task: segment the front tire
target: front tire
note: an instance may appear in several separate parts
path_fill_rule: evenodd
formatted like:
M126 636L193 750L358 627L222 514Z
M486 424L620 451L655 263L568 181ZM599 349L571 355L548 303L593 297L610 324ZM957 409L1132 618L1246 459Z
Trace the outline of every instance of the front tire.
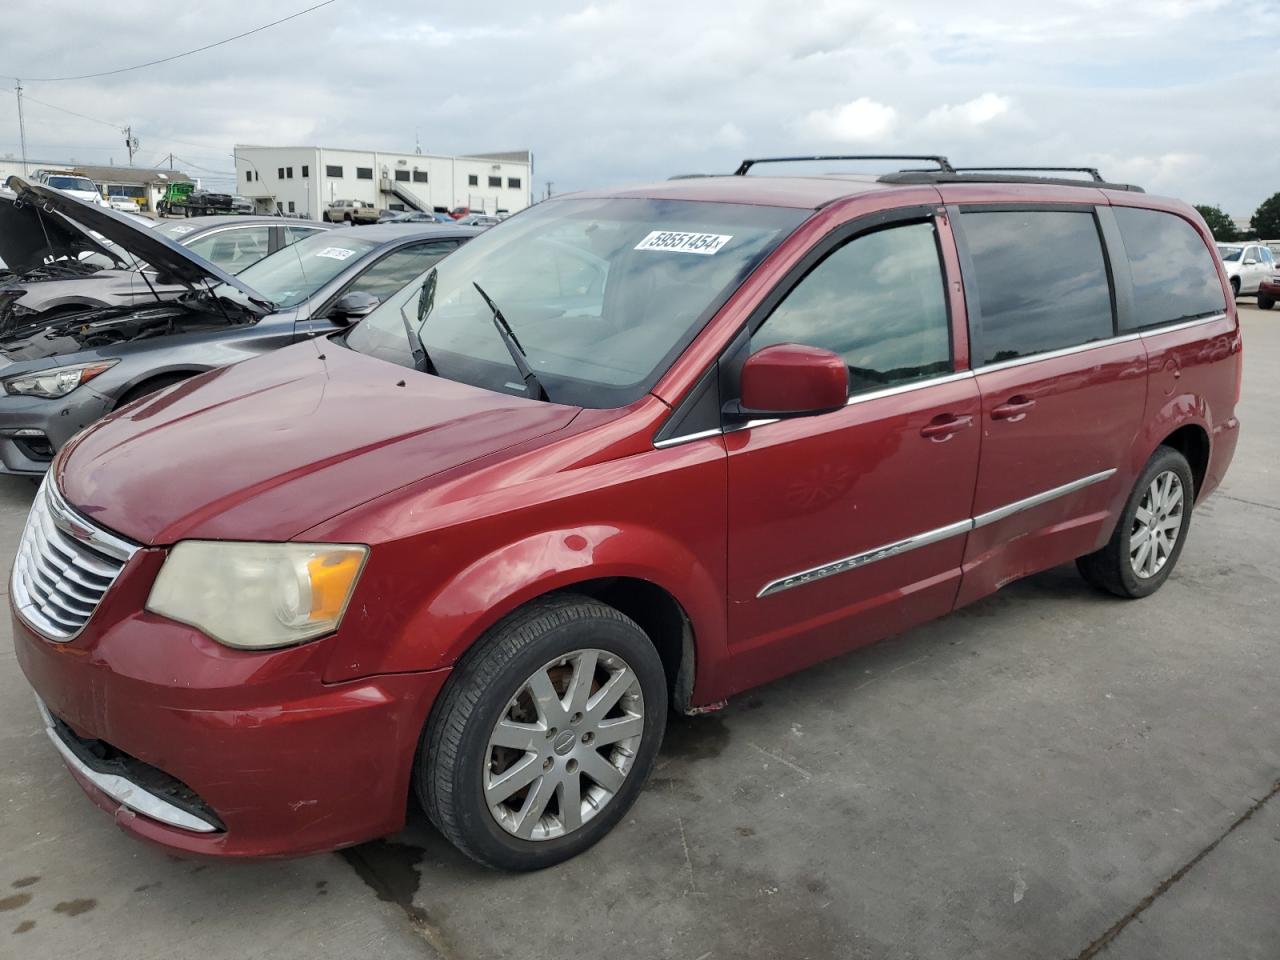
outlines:
M1136 599L1151 595L1169 578L1181 554L1189 529L1194 498L1194 481L1188 461L1179 451L1162 445L1153 455L1138 478L1110 540L1102 549L1078 559L1077 567L1084 579L1097 588L1121 597Z
M1270 310L1274 307L1275 301L1273 298L1260 294L1259 293L1257 304L1260 310Z
M662 662L650 639L635 622L610 606L584 596L565 594L539 599L500 622L460 661L427 723L415 763L415 789L429 817L445 837L469 857L489 867L515 871L539 870L570 858L595 844L617 824L635 801L656 759L666 723L667 689Z
M1239 277L1233 277L1230 279L1230 283L1233 299L1238 299L1240 295L1241 283Z

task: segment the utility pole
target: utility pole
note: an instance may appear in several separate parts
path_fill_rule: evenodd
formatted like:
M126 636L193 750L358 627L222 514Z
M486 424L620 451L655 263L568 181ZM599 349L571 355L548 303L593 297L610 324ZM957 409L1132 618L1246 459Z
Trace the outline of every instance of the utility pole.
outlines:
M172 171L174 168L173 164L174 162L174 157L171 151L168 157L169 165L169 169Z
M23 177L26 178L28 174L27 155L25 137L25 126L23 106L23 88L20 80L16 80L16 93L18 114L20 130L20 139L23 170Z
M132 135L131 126L126 126L122 131L125 135L125 144L128 150L129 162L129 166L133 167L133 156L139 145L138 139Z

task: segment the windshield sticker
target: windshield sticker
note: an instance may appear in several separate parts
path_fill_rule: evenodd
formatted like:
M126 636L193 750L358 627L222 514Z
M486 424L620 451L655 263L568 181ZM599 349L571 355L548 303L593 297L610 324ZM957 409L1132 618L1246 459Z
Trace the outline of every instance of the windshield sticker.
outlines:
M336 247L327 247L317 252L314 256L327 258L344 261L354 255L356 251L344 248Z
M732 235L722 235L665 231L652 231L633 249L638 250L650 250L708 255L714 255L732 239Z
M168 232L172 235L179 236L193 232L195 228L190 226L178 226L170 228Z

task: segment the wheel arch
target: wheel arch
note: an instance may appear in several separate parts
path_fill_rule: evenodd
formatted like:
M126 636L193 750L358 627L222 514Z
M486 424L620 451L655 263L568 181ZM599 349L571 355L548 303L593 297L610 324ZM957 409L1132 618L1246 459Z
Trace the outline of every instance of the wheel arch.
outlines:
M1157 446L1167 446L1176 450L1186 458L1191 468L1195 487L1194 496L1198 497L1204 486L1210 458L1211 443L1208 431L1200 423L1186 423L1169 433Z
M115 391L115 397L112 409L117 409L122 405L127 402L126 398L135 393L140 388L156 381L166 381L185 380L207 371L209 367L173 367L160 370L148 370L128 380Z

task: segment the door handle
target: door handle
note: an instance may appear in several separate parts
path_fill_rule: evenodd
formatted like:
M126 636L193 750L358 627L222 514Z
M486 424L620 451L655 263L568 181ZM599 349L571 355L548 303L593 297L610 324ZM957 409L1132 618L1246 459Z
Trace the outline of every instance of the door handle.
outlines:
M1007 420L1011 422L1017 422L1024 418L1029 410L1037 404L1035 400L1018 394L1004 403L993 408L991 414L992 420Z
M957 416L950 414L942 414L923 427L920 432L923 437L937 441L945 440L958 431L968 428L973 425L973 416Z

